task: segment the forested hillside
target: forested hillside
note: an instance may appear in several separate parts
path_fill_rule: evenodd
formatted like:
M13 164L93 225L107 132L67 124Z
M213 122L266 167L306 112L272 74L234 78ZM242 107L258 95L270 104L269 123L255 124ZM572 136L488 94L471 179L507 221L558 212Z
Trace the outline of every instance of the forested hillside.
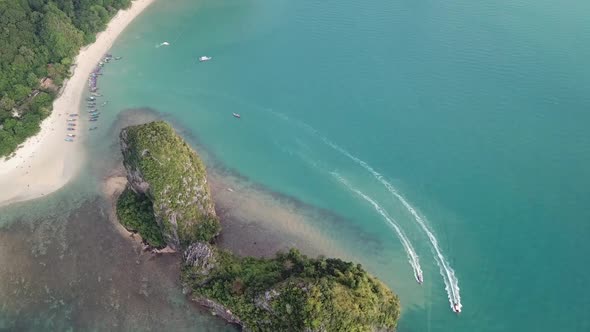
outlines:
M70 67L81 46L93 42L97 32L103 30L110 19L119 9L128 7L132 0L0 0L0 156L9 155L27 138L37 133L41 122L51 112L51 104L64 80L68 75Z

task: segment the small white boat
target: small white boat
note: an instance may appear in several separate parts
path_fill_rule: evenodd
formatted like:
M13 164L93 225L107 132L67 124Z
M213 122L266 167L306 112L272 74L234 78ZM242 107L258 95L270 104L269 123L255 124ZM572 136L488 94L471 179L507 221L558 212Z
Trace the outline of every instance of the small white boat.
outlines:
M76 135L74 134L67 134L68 137L76 137Z
M171 44L169 42L165 41L161 43L160 46L168 46Z
M199 56L199 61L201 62L205 62L210 60L213 58L211 57L205 56L201 56L200 58Z
M241 115L237 113L232 113L232 115L236 118L241 118Z
M78 119L74 118L70 118L72 119L67 119L68 122L74 122Z
M232 192L233 192L235 191L231 188L227 188L227 191Z
M461 307L457 304L459 303L454 303L453 308L452 308L454 312L458 314L461 313Z

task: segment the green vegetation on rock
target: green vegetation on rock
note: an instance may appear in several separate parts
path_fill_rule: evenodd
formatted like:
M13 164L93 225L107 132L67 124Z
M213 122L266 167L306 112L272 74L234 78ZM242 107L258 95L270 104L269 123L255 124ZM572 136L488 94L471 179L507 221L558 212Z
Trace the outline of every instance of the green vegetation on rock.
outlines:
M173 248L178 249L183 248L196 241L209 242L218 234L221 228L215 212L206 177L205 167L194 151L187 144L182 138L177 135L172 127L164 122L159 121L126 128L121 132L121 142L127 176L130 185L136 193L144 194L151 200L157 222L161 225L165 241Z
M293 249L287 253L279 253L274 259L266 259L250 257L238 257L230 253L202 243L195 243L185 251L185 265L182 272L183 282L191 289L194 299L206 298L212 300L239 318L240 324L249 330L256 331L354 331L394 330L400 313L399 299L384 284L369 274L358 265L340 260L323 258L311 259ZM227 315L209 300L209 306L222 316Z
M398 297L381 282L369 274L359 265L337 259L309 258L293 249L287 253L280 253L271 259L237 256L227 251L221 250L210 243L219 232L220 228L208 187L205 168L194 151L176 134L170 125L160 121L123 129L120 138L130 188L123 193L118 202L119 220L127 227L138 231L146 241L164 241L173 248L183 251L182 280L194 300L228 321L252 331L338 331L349 332L372 331L393 331L401 312Z
M161 230L154 216L153 207L151 201L144 195L137 194L127 187L120 196L118 200L116 209L118 220L127 230L139 233L145 243L154 248L163 248L166 244L163 238Z
M94 41L96 33L103 30L110 19L120 9L130 6L131 0L0 0L0 156L8 155L16 150L17 146L39 131L41 121L50 114L52 104L58 89L69 74L70 67L81 46Z

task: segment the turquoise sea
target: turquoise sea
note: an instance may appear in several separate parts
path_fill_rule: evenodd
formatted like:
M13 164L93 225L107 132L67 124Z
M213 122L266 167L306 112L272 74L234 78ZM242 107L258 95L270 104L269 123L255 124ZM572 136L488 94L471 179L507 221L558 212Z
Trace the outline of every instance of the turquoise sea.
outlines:
M590 331L590 271L585 263L590 245L590 137L587 128L590 123L590 2L581 0L417 1L363 1L159 0L126 30L110 52L124 59L107 65L98 85L108 101L98 127L83 143L89 151L89 163L80 178L49 198L10 207L0 213L0 282L0 329L106 329L105 320L115 319L108 329L217 331L232 328L192 306L181 293L171 259L145 257L120 240L107 219L108 204L99 198L100 184L117 157L117 129L130 118L157 117L170 121L206 157L208 168L220 178L217 192L233 219L245 221L280 249L294 244L310 255L324 254L356 260L398 292L404 309L398 331ZM454 301L463 307L460 316L450 310ZM222 239L232 248L240 236ZM414 277L422 269L424 281L420 286ZM210 62L198 63L198 56L213 56Z

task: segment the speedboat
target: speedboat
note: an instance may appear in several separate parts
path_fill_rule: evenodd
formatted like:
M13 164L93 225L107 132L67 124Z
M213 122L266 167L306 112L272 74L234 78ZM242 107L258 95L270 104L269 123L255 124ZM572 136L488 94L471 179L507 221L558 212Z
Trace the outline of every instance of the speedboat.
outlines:
M458 314L461 313L461 308L458 303L454 303L453 306L452 310L454 310L452 311Z
M232 113L232 115L236 118L241 118L241 115L237 113Z
M418 283L418 284L422 284L423 282L423 276L420 274L419 273L416 277L416 279Z
M212 59L212 57L205 56L201 56L200 58L199 56L199 61L202 62L208 61Z
M171 44L169 42L165 41L161 43L161 46L168 46Z

